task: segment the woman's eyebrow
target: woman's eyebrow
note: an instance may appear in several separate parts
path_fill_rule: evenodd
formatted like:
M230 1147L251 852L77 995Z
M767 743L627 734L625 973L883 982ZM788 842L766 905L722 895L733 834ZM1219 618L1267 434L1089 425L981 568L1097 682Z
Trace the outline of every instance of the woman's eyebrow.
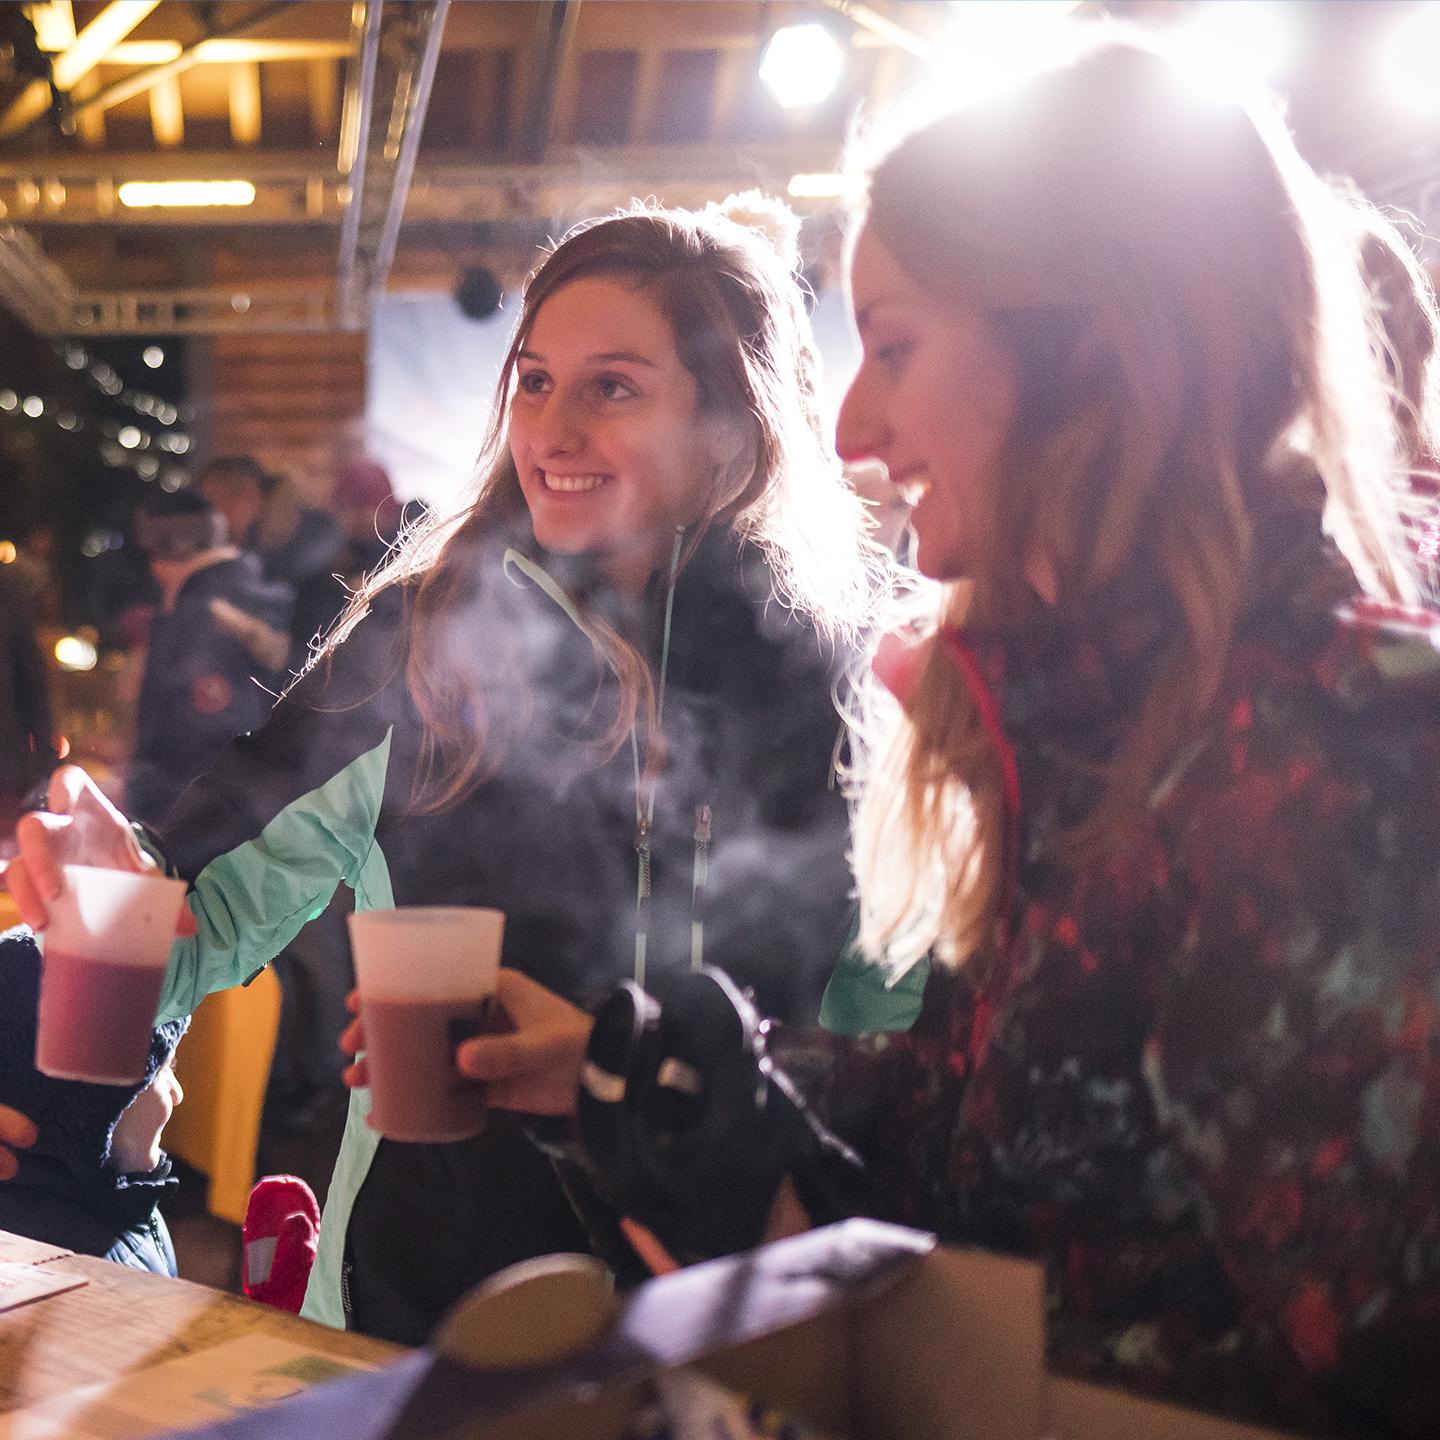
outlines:
M660 368L656 361L638 352L624 351L596 352L585 358L588 364L602 364L620 362L626 362L654 369ZM517 358L536 363L545 363L544 357L538 353L523 347L517 354Z

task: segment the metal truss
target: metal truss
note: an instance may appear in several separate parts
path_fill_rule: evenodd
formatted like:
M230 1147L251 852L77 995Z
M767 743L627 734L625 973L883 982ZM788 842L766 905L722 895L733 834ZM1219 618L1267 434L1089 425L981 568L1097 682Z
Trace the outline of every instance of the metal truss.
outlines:
M342 124L341 171L348 175L349 198L342 223L337 273L337 314L345 329L364 329L393 263L450 0L413 0L384 7L380 0L367 0L362 13L357 6L357 27L361 31L351 83L347 81L346 114L352 128ZM353 163L345 150L353 145Z

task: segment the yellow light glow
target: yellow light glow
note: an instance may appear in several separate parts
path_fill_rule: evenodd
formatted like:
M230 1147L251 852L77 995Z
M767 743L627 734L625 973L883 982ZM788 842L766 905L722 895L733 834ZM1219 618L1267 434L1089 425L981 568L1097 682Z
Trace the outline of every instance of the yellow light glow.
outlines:
M35 28L37 44L41 50L54 53L66 50L77 39L71 0L48 0L48 3L29 4L25 9Z
M796 173L789 182L787 191L790 198L805 199L823 199L848 197L857 187L859 183L855 177L837 172Z
M0 564L13 564L17 557L17 548L11 540L2 540L0 544Z
M80 672L92 670L98 662L98 654L95 645L80 637L66 635L57 640L54 649L55 659L62 669L74 672Z
M254 202L256 191L253 183L243 180L207 180L193 181L125 182L118 187L117 196L121 203L130 208L174 207L247 206Z

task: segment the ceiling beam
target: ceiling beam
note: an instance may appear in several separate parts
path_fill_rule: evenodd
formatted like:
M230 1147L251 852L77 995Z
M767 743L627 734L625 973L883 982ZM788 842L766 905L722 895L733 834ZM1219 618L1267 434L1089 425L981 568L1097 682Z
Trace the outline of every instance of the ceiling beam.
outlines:
M352 52L347 40L279 40L214 38L200 41L194 48L194 64L225 64L283 62L343 58ZM145 66L166 64L178 58L184 48L178 40L154 40L150 41L129 41L115 47L105 64Z
M542 159L548 145L555 118L557 103L567 77L581 0L555 0L549 7L536 7L537 33L525 58L525 98L521 122L515 134L514 159L535 164Z
M155 9L159 0L112 0L75 38L74 43L56 57L51 67L55 90L69 93L105 59L115 46ZM51 101L51 88L42 79L33 82L14 100L0 119L0 140L21 133L47 112Z
M382 9L377 0L369 0L361 56L361 81L351 113L355 115L354 161L349 173L349 197L342 226L337 268L337 304L343 326L357 330L366 326L376 296L383 290L398 240L450 0L411 0Z
M290 0L274 0L268 4L262 5L225 29L186 48L168 62L142 70L115 82L72 107L72 113L77 115L91 108L109 109L154 87L179 76L198 63L198 51L209 41L234 37L261 25L277 15L293 8Z
M66 50L77 40L72 0L43 0L43 3L33 3L25 6L25 11L35 29L37 46L43 51L58 53Z
M231 136L237 145L252 146L260 142L262 127L262 103L259 64L254 62L234 64L229 73L229 113Z
M172 76L151 88L149 98L151 126L157 145L167 148L172 148L184 143L184 122L183 105L178 77Z

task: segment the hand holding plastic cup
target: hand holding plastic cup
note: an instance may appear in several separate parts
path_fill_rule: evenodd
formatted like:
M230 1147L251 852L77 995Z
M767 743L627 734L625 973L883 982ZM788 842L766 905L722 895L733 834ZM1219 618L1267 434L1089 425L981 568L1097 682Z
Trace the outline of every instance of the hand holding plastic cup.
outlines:
M144 1078L164 978L186 892L186 882L151 872L141 873L67 864L62 867L64 890L48 904L49 922L39 938L43 954L35 1060L38 1070L53 1078L108 1084L136 1084Z
M462 1076L455 1066L455 1050L462 1042L484 1032L491 1023L504 926L502 912L474 907L406 907L352 914L349 919L371 1095L370 1125L391 1140L440 1144L474 1137L485 1128L487 1092L483 1083Z

